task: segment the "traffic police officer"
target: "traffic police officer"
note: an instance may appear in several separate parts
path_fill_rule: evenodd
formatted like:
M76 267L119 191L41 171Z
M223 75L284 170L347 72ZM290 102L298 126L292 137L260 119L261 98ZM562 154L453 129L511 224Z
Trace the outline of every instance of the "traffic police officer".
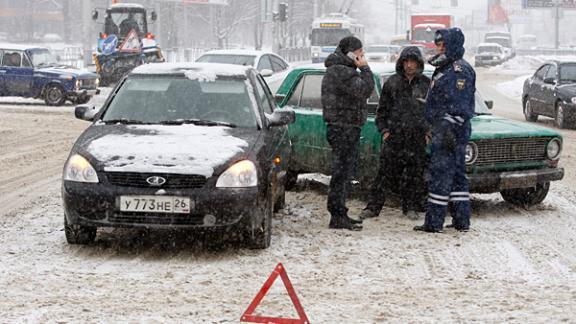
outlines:
M445 216L449 206L452 216L452 226L459 231L469 231L471 213L468 181L466 177L465 152L471 132L470 119L474 116L475 96L475 72L468 62L463 59L465 36L459 28L439 29L435 35L435 42L439 53L430 60L430 64L436 66L426 103L426 119L432 125L431 138L431 151L429 192L426 217L423 225L414 227L415 231L436 232L442 232Z

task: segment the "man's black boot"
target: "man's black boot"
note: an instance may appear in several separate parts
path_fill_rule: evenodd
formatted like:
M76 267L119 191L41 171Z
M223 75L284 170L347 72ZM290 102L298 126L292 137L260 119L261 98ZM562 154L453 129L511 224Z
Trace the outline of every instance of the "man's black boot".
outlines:
M343 218L338 219L332 218L329 225L329 228L334 229L346 229L354 231L361 231L363 227L359 224L356 224L351 221L351 219L346 216Z
M441 229L436 229L430 226L425 224L426 225L422 225L416 226L412 229L415 231L422 231L432 233L443 233L443 230Z

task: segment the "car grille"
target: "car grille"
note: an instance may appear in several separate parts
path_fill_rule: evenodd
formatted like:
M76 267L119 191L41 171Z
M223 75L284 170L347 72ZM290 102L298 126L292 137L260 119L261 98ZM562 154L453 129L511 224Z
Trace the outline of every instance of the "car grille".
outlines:
M96 79L80 79L81 83L80 88L83 89L96 89Z
M511 162L540 161L547 159L546 152L546 147L551 138L549 137L530 137L526 138L518 138L496 139L474 141L478 148L478 156L475 165L480 165Z
M177 214L155 213L120 212L122 213L116 213L108 217L108 221L113 223L130 224L139 224L162 225L203 225L204 215L188 214Z
M206 182L206 177L199 175L168 174L137 173L132 172L107 172L106 176L110 184L119 186L142 187L152 187L176 189L185 189L202 188ZM167 182L160 186L153 186L148 183L147 179L154 176L164 178Z

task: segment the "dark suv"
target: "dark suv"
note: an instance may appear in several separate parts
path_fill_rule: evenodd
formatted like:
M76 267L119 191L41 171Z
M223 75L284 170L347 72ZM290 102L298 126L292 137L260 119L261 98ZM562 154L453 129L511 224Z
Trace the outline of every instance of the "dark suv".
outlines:
M77 104L87 103L93 95L99 93L98 87L99 83L98 75L90 72L64 66L58 63L55 56L46 48L9 44L0 44L0 96L17 96L43 99L47 105L56 106L63 105L67 100Z

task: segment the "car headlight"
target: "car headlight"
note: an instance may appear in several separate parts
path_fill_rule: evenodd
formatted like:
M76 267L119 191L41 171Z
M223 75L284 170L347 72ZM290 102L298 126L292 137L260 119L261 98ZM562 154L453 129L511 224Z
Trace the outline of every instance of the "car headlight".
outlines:
M252 161L246 160L238 162L230 167L223 173L220 176L216 184L216 187L221 188L231 188L254 187L258 185L257 172L256 167Z
M478 155L478 151L477 146L474 142L469 142L466 147L465 152L465 161L466 165L470 165L474 163L476 160Z
M546 149L547 157L552 160L558 159L561 151L561 143L559 139L556 138L551 140L548 144Z
M500 58L498 56L494 56L493 59L493 60L497 60Z
M319 57L320 55L321 54L317 52L313 52L315 53L312 53L313 57Z
M572 103L575 104L576 104L576 97L572 97L571 100Z
M77 182L94 183L98 183L99 181L97 174L95 170L88 161L88 160L81 156L82 155L75 154L68 160L65 167L63 176L64 180L72 181Z
M99 77L98 79L97 77L95 80L95 86L98 87L99 87L100 81Z
M81 82L80 80L76 80L75 85L75 89L78 90L81 88Z

